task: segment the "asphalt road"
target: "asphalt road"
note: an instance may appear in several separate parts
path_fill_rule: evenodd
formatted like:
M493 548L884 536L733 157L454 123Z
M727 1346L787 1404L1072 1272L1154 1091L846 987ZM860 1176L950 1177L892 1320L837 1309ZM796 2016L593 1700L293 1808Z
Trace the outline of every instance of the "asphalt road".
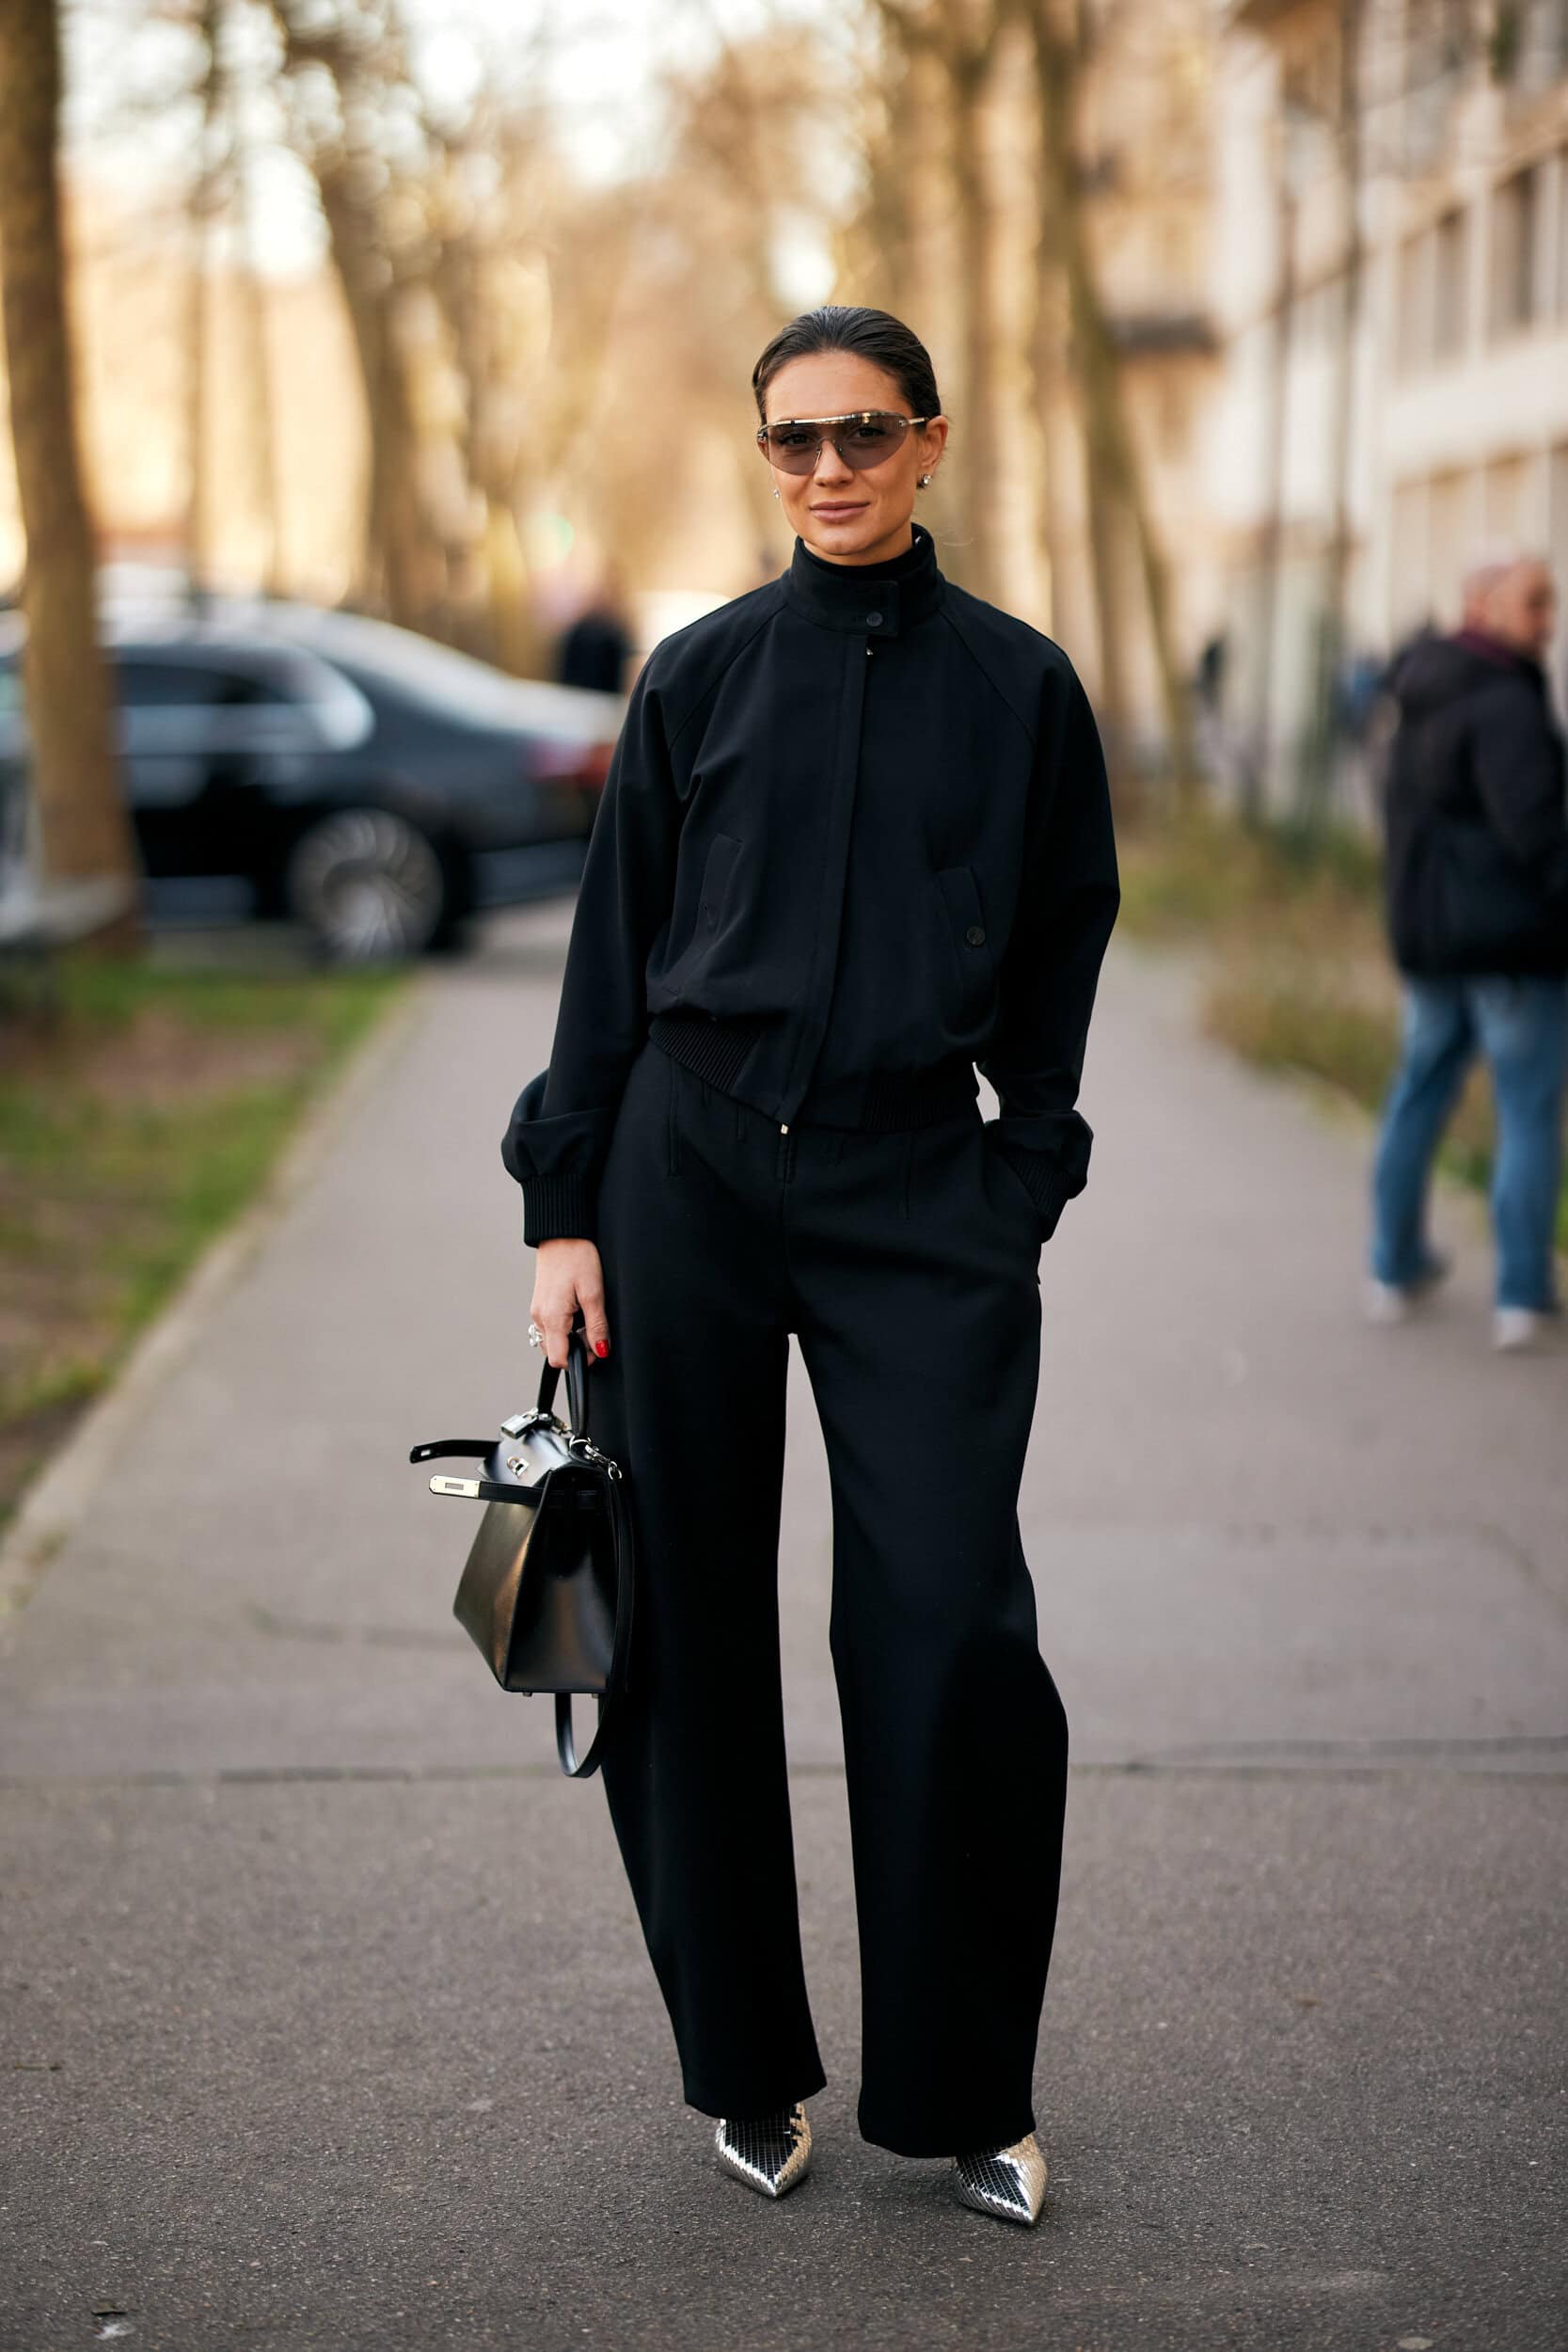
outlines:
M0 2346L51 2352L120 2336L158 2349L650 2346L658 2352L1000 2346L1112 2352L1268 2345L1309 2352L1561 2352L1568 2340L1568 1352L1498 1360L1486 1348L1487 1248L1469 1202L1441 1204L1457 1277L1420 1327L1372 1332L1357 1317L1366 1135L1194 1040L1179 970L1114 954L1092 1038L1084 1104L1098 1132L1093 1179L1042 1259L1046 1359L1022 1513L1046 1650L1069 1708L1074 1760L1061 1919L1037 2083L1053 2186L1038 2231L1006 2230L953 2203L942 2166L903 2163L857 2140L855 1932L826 1631L831 1514L809 1388L794 1364L784 1564L786 1662L807 1961L828 2070L812 2179L775 2209L717 2174L706 2124L680 2105L673 2052L595 1786L555 1777L545 1705L498 1693L449 1616L468 1519L427 1494L406 1447L531 1398L519 1208L496 1150L515 1089L546 1060L566 909L498 917L472 962L430 974L421 1011L290 1210L142 1407L105 1488L9 1629L1 1661Z

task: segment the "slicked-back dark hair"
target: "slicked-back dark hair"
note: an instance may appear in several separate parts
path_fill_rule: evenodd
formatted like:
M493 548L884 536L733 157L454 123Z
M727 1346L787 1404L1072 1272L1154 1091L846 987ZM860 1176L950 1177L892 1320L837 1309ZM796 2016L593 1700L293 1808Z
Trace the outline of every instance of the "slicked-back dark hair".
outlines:
M841 351L867 359L896 381L912 415L929 417L942 412L931 360L924 344L909 326L883 310L863 306L825 305L796 316L772 338L756 362L752 377L760 422L767 422L766 403L768 384L784 365L799 357L832 351Z

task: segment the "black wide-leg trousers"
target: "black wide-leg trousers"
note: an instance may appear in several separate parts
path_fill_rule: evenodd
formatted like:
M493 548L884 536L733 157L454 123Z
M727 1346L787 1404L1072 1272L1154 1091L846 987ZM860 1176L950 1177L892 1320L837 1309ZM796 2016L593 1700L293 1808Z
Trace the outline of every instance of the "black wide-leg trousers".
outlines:
M707 2114L747 2118L783 2108L824 2085L802 1967L780 1687L778 1564L788 1334L796 1334L824 1432L834 1518L831 1645L842 1713L862 1969L862 2134L902 2155L935 2156L1013 2142L1034 2128L1031 2080L1058 1897L1068 1743L1065 1711L1043 1658L1015 1509L1038 1380L1037 1215L1019 1177L985 1144L978 1103L930 1125L882 1133L796 1121L788 1132L647 1042L631 1071L602 1177L598 1227L612 1350L589 1375L593 1433L629 1470L641 1577L631 1686L607 1745L604 1775L612 1820L675 2037L688 2103Z

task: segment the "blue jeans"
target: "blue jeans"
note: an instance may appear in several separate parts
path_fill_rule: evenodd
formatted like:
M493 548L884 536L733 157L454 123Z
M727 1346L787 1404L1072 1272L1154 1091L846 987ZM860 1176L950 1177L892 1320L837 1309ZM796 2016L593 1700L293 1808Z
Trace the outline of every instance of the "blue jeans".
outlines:
M1385 1107L1373 1177L1374 1225L1370 1270L1379 1280L1401 1287L1415 1283L1433 1262L1424 1233L1428 1180L1441 1134L1478 1046L1490 1065L1497 1110L1497 1142L1491 1192L1498 1306L1548 1311L1556 1303L1553 1240L1562 1165L1563 1102L1568 1074L1568 981L1554 978L1488 977L1452 979L1406 978L1402 1057Z

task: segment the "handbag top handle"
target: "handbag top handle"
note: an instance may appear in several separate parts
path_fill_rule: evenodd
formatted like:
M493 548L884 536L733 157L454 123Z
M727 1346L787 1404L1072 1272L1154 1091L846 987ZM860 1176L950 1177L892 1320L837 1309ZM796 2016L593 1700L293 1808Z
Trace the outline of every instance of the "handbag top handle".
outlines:
M589 1436L589 1374L585 1328L581 1323L575 1323L569 1332L566 1373L567 1422L575 1435ZM546 1361L542 1365L535 1408L541 1413L551 1413L560 1377L560 1369Z

